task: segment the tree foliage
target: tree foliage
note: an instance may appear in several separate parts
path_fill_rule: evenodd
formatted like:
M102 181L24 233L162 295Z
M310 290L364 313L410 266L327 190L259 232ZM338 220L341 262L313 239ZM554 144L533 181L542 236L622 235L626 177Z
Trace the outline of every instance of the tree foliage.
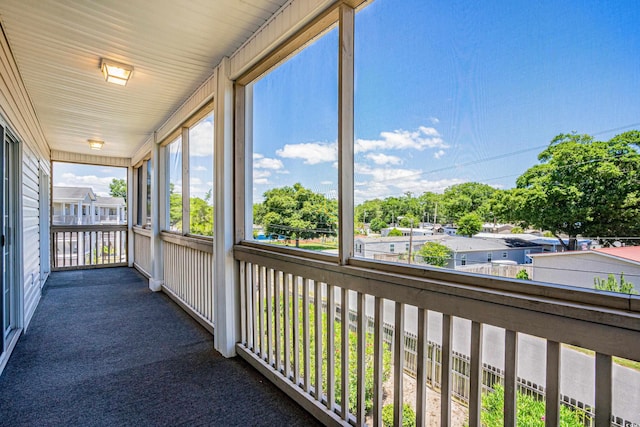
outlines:
M284 236L288 239L295 239L297 244L299 239L307 239L322 236L335 236L337 232L337 200L326 198L323 194L315 193L297 183L292 186L270 189L264 193L264 201L254 208L254 222L263 226L266 234Z
M457 234L469 237L471 237L476 234L482 230L482 220L478 214L474 212L469 212L460 218L457 223Z
M416 424L416 415L413 409L410 404L404 402L402 410L402 427L414 427ZM388 404L382 407L382 425L385 427L394 427L394 404Z
M505 215L524 224L551 231L567 249L575 250L577 235L594 236L613 236L636 235L640 232L640 193L638 182L640 175L640 155L637 150L640 143L640 131L633 130L616 136L608 141L596 141L590 135L560 134L553 139L548 147L538 155L540 163L528 169L517 180L517 188L503 193L500 205ZM565 244L560 237L561 233L569 236L569 243Z
M624 279L624 273L621 273L619 282L616 278L614 274L609 274L607 279L605 280L599 277L594 278L594 288L598 290L602 290L615 292L629 294L639 294L634 288L634 284Z
M113 178L109 186L109 192L110 196L115 197L122 197L126 204L127 198L127 183L125 179Z
M456 223L467 214L474 213L482 220L491 221L493 215L492 204L494 196L497 190L489 185L475 182L467 182L460 184L454 185L446 189L442 198L442 204L448 220Z
M421 257L424 262L431 265L439 267L445 267L448 263L451 257L451 253L450 249L446 246L436 242L428 242L421 247L417 254L418 257Z
M389 237L399 237L403 235L401 231L396 228L394 228L390 230L388 234Z

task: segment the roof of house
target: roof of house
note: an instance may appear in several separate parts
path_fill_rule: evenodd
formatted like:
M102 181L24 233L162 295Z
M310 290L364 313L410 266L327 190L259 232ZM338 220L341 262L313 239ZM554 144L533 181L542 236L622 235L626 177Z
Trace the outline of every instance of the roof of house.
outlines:
M605 254L632 261L639 262L640 264L640 246L628 246L624 247L615 247L595 249L593 251Z
M533 254L529 255L533 258L562 257L577 257L589 255L594 255L618 259L619 260L635 264L640 264L640 246L631 246L629 247L593 249L591 250L584 250L560 252L551 252Z
M84 200L88 196L92 200L96 200L96 196L91 187L76 187L54 186L53 191L52 197L54 201L56 200L65 199Z
M553 245L555 246L560 245L560 241L554 237L550 237L538 236L533 234L527 233L507 234L485 233L479 233L473 236L476 237L482 238L501 239L517 239L540 245ZM588 244L592 241L590 239L578 238L578 244L580 245L584 243ZM562 239L567 243L568 243L568 239Z
M120 197L109 197L97 196L96 199L96 204L99 205L120 206L124 206L125 202L124 198Z
M515 239L487 239L474 237L470 238L458 236L442 235L413 236L412 240L412 244L423 244L427 242L432 241L443 244L453 251L458 252L485 251L496 251L513 249L518 248L526 248L537 247L537 244ZM400 236L396 237L378 237L356 238L355 240L364 244L371 243L409 243L409 236Z

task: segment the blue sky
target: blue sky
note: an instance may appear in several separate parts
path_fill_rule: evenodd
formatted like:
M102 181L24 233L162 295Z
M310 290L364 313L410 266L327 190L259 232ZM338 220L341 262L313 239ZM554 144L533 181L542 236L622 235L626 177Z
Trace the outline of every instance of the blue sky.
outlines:
M109 196L109 184L115 178L127 180L127 168L122 168L88 165L70 163L54 162L53 167L53 186L91 187L98 196Z
M371 198L427 191L442 192L448 185L468 181L482 182L501 188L512 188L518 175L537 162L537 155L558 133L588 133L605 140L625 130L640 128L640 29L640 4L636 1L597 2L593 1L486 2L404 1L377 0L356 14L356 103L355 112L356 150L355 202ZM337 186L337 33L334 29L254 85L254 198L257 202L266 189L298 182L320 192L333 195Z

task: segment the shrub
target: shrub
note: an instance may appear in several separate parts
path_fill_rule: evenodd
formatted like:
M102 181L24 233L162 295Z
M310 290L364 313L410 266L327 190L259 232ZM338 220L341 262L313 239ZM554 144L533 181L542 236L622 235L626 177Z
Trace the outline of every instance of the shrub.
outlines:
M402 423L403 427L415 427L416 424L415 419L415 412L409 404L405 403L403 406L403 421ZM382 423L384 427L393 427L393 420L394 404L388 404L383 407L382 412Z

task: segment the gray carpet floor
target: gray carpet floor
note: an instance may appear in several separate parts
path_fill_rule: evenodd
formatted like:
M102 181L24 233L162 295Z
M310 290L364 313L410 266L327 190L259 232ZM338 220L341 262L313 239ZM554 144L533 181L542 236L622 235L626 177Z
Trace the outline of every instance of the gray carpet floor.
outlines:
M54 272L47 281L42 299L26 334L21 338L0 379L0 425L5 426L274 426L318 425L316 420L240 358L226 359L213 350L213 337L165 295L148 291L146 279L133 269L125 268Z

